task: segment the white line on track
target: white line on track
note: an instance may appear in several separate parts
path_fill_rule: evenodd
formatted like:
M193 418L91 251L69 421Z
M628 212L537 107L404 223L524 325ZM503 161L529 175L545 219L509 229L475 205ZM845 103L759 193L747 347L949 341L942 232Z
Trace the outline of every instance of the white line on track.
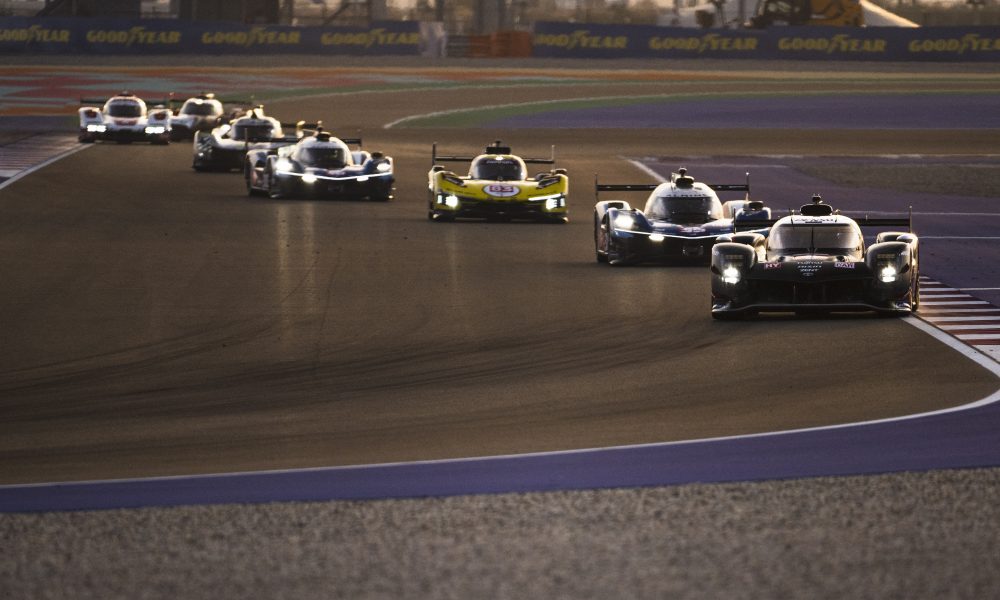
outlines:
M0 189L4 188L20 179L65 157L93 146L92 144L80 144L64 150L56 149L57 154L52 155L38 163L19 171L9 178L0 184Z

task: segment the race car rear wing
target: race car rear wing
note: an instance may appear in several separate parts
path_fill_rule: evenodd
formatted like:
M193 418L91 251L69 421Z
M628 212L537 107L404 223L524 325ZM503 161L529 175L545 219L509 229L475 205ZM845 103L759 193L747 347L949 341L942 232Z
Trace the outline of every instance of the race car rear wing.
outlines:
M280 122L282 129L295 129L295 136L284 136L283 141L295 142L304 137L311 135L321 135L325 134L329 137L335 137L325 130L321 120L314 123L306 123L304 120L293 123ZM360 137L336 137L339 139L346 144L351 145L355 145L361 148L362 144L362 138Z
M656 189L662 183L628 184L600 184L597 173L595 175L595 200L599 198L600 192L605 191L632 192L650 192ZM746 184L705 184L711 189L718 192L743 191L747 193L747 198L749 199L750 188L749 173L746 173ZM684 174L674 173L672 179L675 181Z
M472 162L477 156L459 156L437 155L437 142L432 143L432 165L442 162ZM521 157L522 161L527 164L555 164L555 145L551 145L551 153L549 158L529 158ZM502 146L499 139L493 144L485 148L485 154L511 154L511 148L508 146Z
M80 98L80 106L90 106L97 105L102 106L109 100L118 96L110 96L106 98ZM152 107L162 106L168 108L171 101L169 97L163 99L147 100L143 99L147 106Z
M904 227L908 232L913 232L912 221L912 207L910 207L908 213L905 217L901 216L897 217L871 217L866 214L864 217L849 217L862 228L873 228ZM768 228L774 225L780 219L753 219L743 221L737 220L734 225L736 232L754 230ZM788 215L802 214L789 209Z

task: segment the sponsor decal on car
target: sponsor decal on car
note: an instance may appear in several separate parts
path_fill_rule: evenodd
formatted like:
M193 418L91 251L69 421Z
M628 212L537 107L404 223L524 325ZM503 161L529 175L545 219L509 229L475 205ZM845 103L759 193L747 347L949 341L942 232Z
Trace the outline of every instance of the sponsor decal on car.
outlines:
M503 184L489 184L483 187L484 192L489 195L495 197L501 197L503 198L516 196L520 191L518 186Z
M776 269L780 269L782 265L782 263L778 262L766 262L768 263L763 263L763 267L765 270Z
M808 277L815 275L821 267L821 262L799 262L798 265L799 270L802 275Z
M838 261L834 263L834 267L840 269L854 269L856 264L852 262L844 262Z

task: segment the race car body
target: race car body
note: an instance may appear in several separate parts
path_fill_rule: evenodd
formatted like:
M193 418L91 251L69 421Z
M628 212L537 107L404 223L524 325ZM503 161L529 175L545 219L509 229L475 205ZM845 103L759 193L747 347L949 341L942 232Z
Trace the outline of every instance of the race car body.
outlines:
M614 265L627 265L645 262L687 259L707 259L718 237L744 229L756 229L762 234L766 234L770 211L762 203L749 200L749 180L744 184L706 184L696 181L682 168L667 182L659 184L594 184L597 198L602 191L650 191L644 210L634 209L625 201L598 201L595 206L594 221L595 254L598 262ZM746 193L745 199L721 202L716 191L740 191Z
M227 171L243 169L247 152L253 150L268 150L293 143L299 138L285 136L280 122L275 118L265 115L262 107L258 106L238 117L207 132L199 131L194 134L192 167L197 171Z
M919 302L919 250L917 237L910 232L888 231L878 233L874 244L866 248L861 227L910 226L910 219L853 219L837 214L817 196L812 204L801 207L800 213L777 219L767 238L753 233L741 233L722 238L712 249L712 316L720 320L763 311L798 313L846 311L874 311L887 314L909 314L917 309Z
M511 153L511 149L497 141L478 156L439 156L435 144L432 148L432 167L429 173L429 199L428 218L437 221L450 221L461 218L504 220L529 220L559 223L568 222L568 178L565 169L554 169L529 177L526 164L555 164L554 149L551 158L522 158ZM439 161L471 162L468 176L460 176L438 164Z
M148 110L145 102L130 92L124 91L104 102L103 107L83 106L78 110L79 118L79 142L90 143L97 141L113 141L121 143L140 142L150 142L156 144L169 144L171 127L170 121L171 111L166 107L158 107ZM81 99L81 104L98 103L102 100Z
M362 144L359 138L338 139L319 128L311 135L305 136L295 143L275 149L253 149L245 155L244 172L248 195L268 195L273 198L307 197L312 198L363 199L387 201L392 199L394 179L393 159L378 152L352 151L347 144Z
M202 94L187 99L176 112L172 114L170 121L171 125L171 140L193 139L194 133L200 131L210 131L218 126L224 118L225 109L222 102L215 98L214 94Z

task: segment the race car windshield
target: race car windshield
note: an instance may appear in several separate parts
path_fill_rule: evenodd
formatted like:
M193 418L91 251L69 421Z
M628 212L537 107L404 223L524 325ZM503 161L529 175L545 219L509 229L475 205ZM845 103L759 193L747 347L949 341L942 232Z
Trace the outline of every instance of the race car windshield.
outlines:
M233 126L230 138L236 140L259 141L267 141L272 139L272 127L265 125L245 125L237 124Z
M472 174L473 179L478 179L496 181L522 181L525 177L524 169L519 161L511 159L491 159L481 159L475 163Z
M142 116L142 108L140 104L133 102L117 102L109 104L107 111L109 116L119 118L137 118Z
M340 148L304 148L300 153L300 159L303 163L314 167L328 169L335 169L345 167L344 155Z
M212 103L206 103L186 102L180 112L180 114L202 116L211 116L220 113Z
M862 245L858 232L850 226L845 224L827 225L806 225L786 224L781 226L773 228L768 237L768 249L772 252L785 255L815 253L849 255L859 257Z
M722 218L722 207L718 199L706 196L686 197L659 196L650 200L646 209L647 216L656 219L664 220L675 223L684 223L699 224Z

